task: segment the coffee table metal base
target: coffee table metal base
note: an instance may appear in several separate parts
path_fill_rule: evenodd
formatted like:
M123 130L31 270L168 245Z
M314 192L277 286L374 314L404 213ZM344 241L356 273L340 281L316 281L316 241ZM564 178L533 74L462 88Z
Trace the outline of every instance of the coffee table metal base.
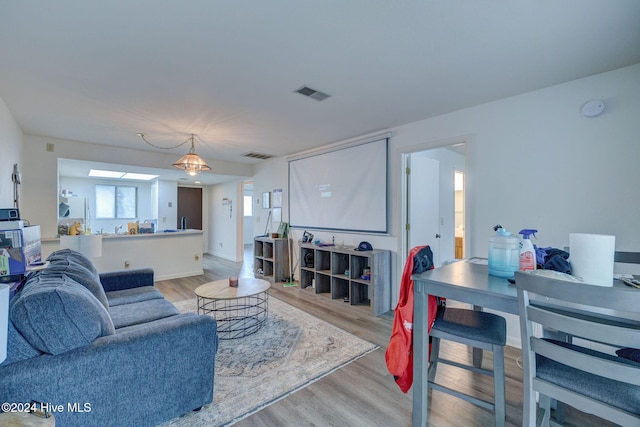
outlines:
M253 334L258 331L268 318L268 294L266 291L253 295L230 299L211 299L198 296L198 313L211 315L217 320L217 330L219 339L232 339L241 338Z

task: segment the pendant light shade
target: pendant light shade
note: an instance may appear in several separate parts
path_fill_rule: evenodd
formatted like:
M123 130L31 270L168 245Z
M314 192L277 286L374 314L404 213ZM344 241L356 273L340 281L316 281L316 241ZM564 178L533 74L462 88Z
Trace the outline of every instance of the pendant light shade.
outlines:
M191 147L189 152L172 165L175 167L186 171L188 175L194 176L198 175L202 171L208 171L212 168L206 164L206 162L195 153L194 143L195 141L195 136L193 133L189 139L191 142Z

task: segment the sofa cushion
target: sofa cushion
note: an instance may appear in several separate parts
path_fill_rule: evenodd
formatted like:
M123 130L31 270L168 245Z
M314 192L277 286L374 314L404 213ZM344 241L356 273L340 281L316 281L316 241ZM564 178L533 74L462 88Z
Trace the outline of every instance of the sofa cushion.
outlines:
M143 286L141 287L128 289L108 292L106 294L109 306L112 307L120 305L127 304L154 299L164 299L164 296L153 286Z
M179 314L178 309L164 298L162 299L154 299L110 307L109 310L114 326L117 329L133 325L150 322L159 319Z
M115 334L115 330L109 314L104 306L86 288L65 275L48 274L29 277L23 288L14 298L10 313L10 317L15 327L33 347L45 353L58 354L90 344L98 337Z
M74 251L70 249L61 249L53 252L47 259L47 261L54 262L61 259L65 260L66 259L73 261L82 265L88 269L94 275L98 276L99 274L95 266L91 260L84 255L78 252Z
M52 274L56 275L63 274L69 277L86 288L102 303L105 308L109 308L109 303L99 277L100 276L94 273L84 265L76 261L74 261L72 257L68 258L64 258L58 257L51 261L47 268L37 272L36 275L47 275Z

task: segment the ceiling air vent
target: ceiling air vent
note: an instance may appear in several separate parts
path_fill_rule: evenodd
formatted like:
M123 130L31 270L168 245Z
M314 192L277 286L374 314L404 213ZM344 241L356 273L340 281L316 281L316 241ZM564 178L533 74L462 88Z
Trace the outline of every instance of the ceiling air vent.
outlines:
M331 96L325 93L318 91L307 86L302 86L302 87L294 91L295 92L300 94L318 101L322 101L326 99Z
M272 158L274 155L259 153L253 152L249 152L242 155L245 157L247 157L264 160Z

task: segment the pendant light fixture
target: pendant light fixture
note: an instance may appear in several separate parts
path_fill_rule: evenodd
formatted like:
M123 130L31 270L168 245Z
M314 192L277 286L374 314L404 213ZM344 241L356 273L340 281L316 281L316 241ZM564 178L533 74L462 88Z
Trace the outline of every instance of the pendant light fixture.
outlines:
M194 141L195 143L195 135L191 133L191 137L189 139L191 143L191 147L189 152L172 165L179 169L185 170L190 176L194 176L198 175L202 171L207 171L211 170L211 167L207 165L205 161L198 156L195 152Z
M195 153L195 134L191 134L189 138L183 142L173 147L161 147L151 143L146 139L146 135L142 133L136 134L146 143L156 148L165 149L173 149L181 146L188 142L191 142L191 147L188 153L173 164L174 167L184 170L191 176L195 176L204 171L210 171L211 169L202 158Z

